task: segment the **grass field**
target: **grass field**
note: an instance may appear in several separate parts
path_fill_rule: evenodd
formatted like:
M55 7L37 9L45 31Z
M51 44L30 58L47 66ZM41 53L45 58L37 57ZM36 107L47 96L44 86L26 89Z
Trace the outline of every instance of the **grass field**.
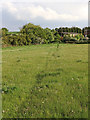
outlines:
M37 45L18 47L13 47L3 48L2 55L3 59L2 72L3 81L2 83L3 89L2 93L3 103L2 109L3 107L3 118L87 118L88 116L88 45L74 44L61 44L58 49L56 44L52 44L50 45Z

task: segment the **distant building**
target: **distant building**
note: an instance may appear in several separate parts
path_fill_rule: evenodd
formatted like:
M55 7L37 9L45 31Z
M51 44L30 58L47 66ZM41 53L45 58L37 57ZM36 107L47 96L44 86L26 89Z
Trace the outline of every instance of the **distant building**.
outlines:
M84 32L84 36L87 37L90 35L90 29L85 29Z
M62 32L63 35L70 35L71 38L73 36L74 37L80 33L68 32Z

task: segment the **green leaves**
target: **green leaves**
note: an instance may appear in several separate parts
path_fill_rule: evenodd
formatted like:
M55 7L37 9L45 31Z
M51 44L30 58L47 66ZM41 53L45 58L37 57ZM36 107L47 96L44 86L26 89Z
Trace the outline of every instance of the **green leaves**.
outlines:
M6 28L2 28L0 31L0 37L2 37L2 40L3 44L12 45L21 45L19 46L23 45L38 44L46 44L53 43L57 42L55 43L60 42L58 43L62 42L66 43L66 42L70 41L70 43L76 43L75 41L79 42L79 41L84 39L84 29L81 30L80 28L76 27L70 27L72 28L64 27L57 28L50 30L52 29L46 28L44 29L38 25L35 25L30 23L25 25L24 25L20 31L21 32L8 32L8 29ZM86 27L85 29L87 29Z
M8 94L6 93L11 93L17 89L16 86L11 86L13 87L7 86L3 86L2 91L2 93Z

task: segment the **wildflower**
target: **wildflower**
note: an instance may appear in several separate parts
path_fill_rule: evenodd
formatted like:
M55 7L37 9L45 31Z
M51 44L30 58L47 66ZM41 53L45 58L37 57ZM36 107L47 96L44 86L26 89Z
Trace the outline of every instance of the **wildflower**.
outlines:
M73 99L73 97L70 98Z
M74 80L74 78L71 79Z
M2 112L4 113L6 111L3 110Z
M72 112L73 114L73 109Z
M2 94L4 94L4 91L2 91Z
M39 91L41 91L40 88Z

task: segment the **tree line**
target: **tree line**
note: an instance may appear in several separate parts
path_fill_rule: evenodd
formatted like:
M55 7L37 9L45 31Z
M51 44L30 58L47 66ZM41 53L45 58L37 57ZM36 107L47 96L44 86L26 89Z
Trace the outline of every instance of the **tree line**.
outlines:
M83 43L82 41L86 40L84 35L84 31L86 28L81 29L77 27L67 28L69 27L63 27L52 29L52 30L48 28L45 28L45 29L39 26L40 25L35 25L30 23L25 25L19 30L21 31L17 32L9 32L7 28L2 28L0 31L0 36L2 39L2 44L5 45L5 44L8 45L13 45L18 46L18 45L22 46L23 45L38 44L47 44L59 42L58 43L64 42L63 43L69 42L80 43L80 42ZM70 35L72 33L78 33L74 36L72 35L74 34ZM66 35L65 33L66 31Z

